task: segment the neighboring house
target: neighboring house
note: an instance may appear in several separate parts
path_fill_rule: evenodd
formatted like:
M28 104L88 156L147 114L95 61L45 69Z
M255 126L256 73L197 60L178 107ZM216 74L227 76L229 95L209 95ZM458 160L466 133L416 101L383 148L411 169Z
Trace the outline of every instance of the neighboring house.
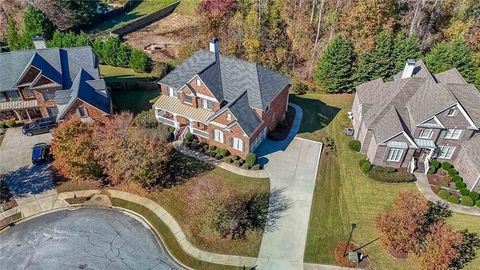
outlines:
M455 68L438 74L431 74L422 61L408 60L403 71L395 76L393 81L374 80L363 84L357 87L352 111L355 136L361 143L361 152L366 153L368 160L377 165L400 168L407 168L410 172L417 171L427 173L430 159L435 158L441 161L448 161L453 164L464 178L465 182L472 189L480 190L476 184L480 176L480 136L479 132L480 122L480 94L474 85L467 83Z
M210 44L210 51L198 51L171 72L160 81L161 95L153 106L156 112L156 116L159 122L176 128L175 136L182 136L187 129L202 141L228 150L233 154L244 158L249 152L253 152L266 136L267 132L275 127L278 122L284 119L288 104L288 90L290 86L289 78L265 68L257 64L226 56L220 55L218 39L214 39Z
M104 81L100 76L97 58L90 47L70 48L46 48L44 39L34 39L36 50L15 51L0 54L0 120L13 119L24 122L28 122L39 118L56 117L58 122L70 115L77 114L83 119L88 120L104 121L112 112L110 96Z

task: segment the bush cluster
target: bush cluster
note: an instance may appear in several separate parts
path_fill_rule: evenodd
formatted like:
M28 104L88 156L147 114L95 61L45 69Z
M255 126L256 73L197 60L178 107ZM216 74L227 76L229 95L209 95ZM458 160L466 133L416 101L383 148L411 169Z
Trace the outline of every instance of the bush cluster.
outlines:
M367 173L371 171L369 170L371 170L373 166L370 162L371 161L365 160L367 159L363 159L359 161L359 165L361 169L364 173Z
M469 190L467 188L462 188L459 190L461 195L464 196L470 195L468 194L470 193Z
M360 141L356 140L353 140L348 143L349 148L353 150L354 151L359 152L361 148L361 144Z
M442 189L442 190L439 191L438 194L439 197L445 200L449 199L447 198L452 194L447 190Z
M465 206L472 206L476 203L468 196L462 196L461 200L461 204Z
M459 198L456 196L452 194L453 195L450 195L447 199L450 203L459 204Z
M448 172L449 169L453 167L449 162L445 161L446 162L442 162L441 165L442 169Z

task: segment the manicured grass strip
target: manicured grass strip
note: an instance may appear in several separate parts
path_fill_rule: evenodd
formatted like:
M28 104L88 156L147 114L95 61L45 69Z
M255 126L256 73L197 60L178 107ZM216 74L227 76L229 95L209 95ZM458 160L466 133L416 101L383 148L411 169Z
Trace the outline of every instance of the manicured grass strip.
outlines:
M152 225L156 232L160 234L163 241L166 247L176 259L180 261L184 264L195 269L216 269L220 270L243 269L240 267L236 267L232 266L222 265L205 262L192 257L183 251L183 250L168 227L155 213L144 206L121 199L117 198L110 198L111 202L113 206L119 207L130 210L139 214L142 216Z

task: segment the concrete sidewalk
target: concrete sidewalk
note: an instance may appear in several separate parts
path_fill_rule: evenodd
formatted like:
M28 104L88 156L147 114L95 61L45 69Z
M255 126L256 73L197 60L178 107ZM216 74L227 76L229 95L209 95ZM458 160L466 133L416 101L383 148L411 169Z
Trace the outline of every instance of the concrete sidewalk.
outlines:
M430 201L434 202L439 201L446 203L453 212L465 214L469 215L480 216L480 208L474 206L470 207L457 204L453 204L447 201L442 199L436 194L431 189L426 175L421 173L414 173L416 178L417 178L416 185L418 189L424 196L426 198Z

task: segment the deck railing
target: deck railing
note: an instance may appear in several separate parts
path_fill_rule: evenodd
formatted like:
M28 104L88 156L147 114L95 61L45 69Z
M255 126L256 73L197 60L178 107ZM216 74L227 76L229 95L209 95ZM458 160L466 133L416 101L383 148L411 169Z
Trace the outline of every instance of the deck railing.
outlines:
M170 119L157 115L156 117L159 122L166 125L170 126L175 127L175 123L174 120Z
M207 131L199 130L201 129L192 128L191 131L192 129L192 134L197 135L202 137L207 138L209 137L209 133Z

